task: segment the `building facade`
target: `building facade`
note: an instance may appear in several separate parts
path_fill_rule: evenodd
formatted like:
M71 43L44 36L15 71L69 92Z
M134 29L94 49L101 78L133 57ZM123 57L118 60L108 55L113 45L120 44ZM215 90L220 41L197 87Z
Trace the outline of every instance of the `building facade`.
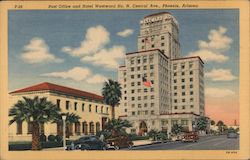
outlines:
M31 98L37 96L41 98L43 97L47 97L47 100L55 104L60 108L62 113L74 113L80 117L79 122L72 124L68 126L70 138L76 138L83 135L95 134L97 132L103 129L104 125L107 120L111 118L111 106L107 105L103 103L103 97L95 94L83 91L54 84L46 82L32 86L22 89L14 91L10 93L10 108L19 101L17 100L23 100L23 96ZM14 123L9 126L9 141L31 141L31 126L25 121L21 123ZM63 129L61 124L51 123L47 123L40 126L40 131L46 135L62 135L62 131Z
M126 53L125 61L125 65L118 68L118 80L122 87L122 99L120 105L121 118L126 119L132 122L134 126L128 131L135 133L144 133L153 129L166 131L170 134L173 124L177 124L182 125L185 130L190 131L194 130L196 126L196 119L201 116L205 116L204 93L204 77L203 70L204 64L200 57L181 57L180 54L179 31L179 25L176 19L169 12L163 12L155 14L149 15L143 18L140 22L140 33L138 37L138 52ZM145 85L146 81L150 85Z

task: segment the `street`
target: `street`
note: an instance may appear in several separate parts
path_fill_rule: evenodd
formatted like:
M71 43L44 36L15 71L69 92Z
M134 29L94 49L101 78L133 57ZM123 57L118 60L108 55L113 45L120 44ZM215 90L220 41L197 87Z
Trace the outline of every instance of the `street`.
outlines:
M199 142L179 142L181 141L176 142L172 142L155 144L142 146L138 146L133 148L133 150L238 150L239 148L239 138L235 139L225 137L227 136L225 135L222 135L218 136L213 136L199 137L201 138L197 141Z

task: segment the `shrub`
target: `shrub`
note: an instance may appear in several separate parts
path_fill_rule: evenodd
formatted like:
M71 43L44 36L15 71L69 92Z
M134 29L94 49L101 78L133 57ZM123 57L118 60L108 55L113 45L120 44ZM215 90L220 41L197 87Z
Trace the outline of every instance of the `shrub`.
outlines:
M57 136L56 134L55 139L57 142L62 142L63 138L62 136L58 135Z
M49 135L48 137L48 141L52 142L56 142L54 141L56 140L54 135Z
M47 138L45 134L41 134L40 137L40 142L46 142Z

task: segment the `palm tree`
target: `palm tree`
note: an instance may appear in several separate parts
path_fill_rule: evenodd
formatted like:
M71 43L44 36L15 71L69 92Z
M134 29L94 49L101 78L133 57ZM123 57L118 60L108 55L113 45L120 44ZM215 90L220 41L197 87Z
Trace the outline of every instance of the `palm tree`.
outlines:
M31 124L32 126L32 150L37 150L41 149L40 144L40 131L39 127L40 125L48 122L54 120L54 119L59 113L60 109L55 105L51 102L49 100L48 102L46 97L40 98L37 96L33 98L23 97L23 100L19 100L16 104L13 105L9 111L9 116L13 118L9 121L9 125L13 124L15 122L21 122L25 121Z
M117 119L112 119L108 121L105 125L105 130L112 133L112 136L117 136L121 135L126 134L126 133L125 129L131 127L132 127L132 125L129 121L125 120Z
M104 98L104 102L109 105L111 105L112 109L112 111L111 116L113 120L115 117L115 106L119 104L120 99L122 95L121 91L121 87L119 83L110 79L108 81L104 83L104 87L102 89L102 94Z
M183 128L181 125L175 124L174 124L171 129L171 132L176 135L182 132Z
M70 134L70 125L74 123L79 122L80 117L77 115L73 113L64 113L57 115L56 119L52 122L55 123L62 125L63 123L62 116L65 115L66 115L66 121L65 119L66 129L66 137L69 138Z
M216 125L218 126L220 132L222 132L223 126L224 126L224 122L220 120L219 120Z
M198 118L197 122L197 126L198 130L205 131L206 130L208 121L207 121L206 117L202 117Z
M215 124L215 121L213 120L211 120L210 124L213 125Z

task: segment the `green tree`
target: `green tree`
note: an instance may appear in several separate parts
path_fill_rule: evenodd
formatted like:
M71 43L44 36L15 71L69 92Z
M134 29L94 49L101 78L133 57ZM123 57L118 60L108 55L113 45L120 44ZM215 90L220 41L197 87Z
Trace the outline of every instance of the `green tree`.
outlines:
M148 136L154 140L156 140L158 132L157 130L152 129L148 132Z
M115 137L121 135L127 134L126 132L126 128L132 127L132 125L129 121L125 120L117 119L112 119L108 121L105 125L105 131L111 132L113 137Z
M63 125L63 123L62 116L65 115L66 115L65 123L66 125L66 137L68 138L70 135L70 126L74 123L79 122L80 117L77 115L73 113L62 113L59 115L57 115L56 119L52 122L56 123L60 123L58 124Z
M217 127L218 125L219 132L222 132L223 131L224 123L223 121L219 120L216 125Z
M58 116L60 109L55 105L51 102L49 100L48 102L46 97L40 98L37 96L33 98L23 97L23 100L20 100L10 108L9 112L9 116L13 118L9 121L9 125L13 124L15 122L23 122L25 121L32 124L32 150L37 150L41 149L40 142L40 125L54 120L55 117Z
M174 124L171 129L171 132L176 135L182 132L183 128L181 125L175 124Z
M197 121L197 128L198 130L205 131L207 127L208 121L206 118L207 117L199 117Z
M215 121L213 120L211 120L210 124L213 125L215 124Z
M111 115L112 119L115 119L115 105L116 107L119 103L122 95L121 91L121 87L119 83L110 79L108 81L104 83L104 87L102 89L102 94L104 98L104 102L112 107L112 110Z

